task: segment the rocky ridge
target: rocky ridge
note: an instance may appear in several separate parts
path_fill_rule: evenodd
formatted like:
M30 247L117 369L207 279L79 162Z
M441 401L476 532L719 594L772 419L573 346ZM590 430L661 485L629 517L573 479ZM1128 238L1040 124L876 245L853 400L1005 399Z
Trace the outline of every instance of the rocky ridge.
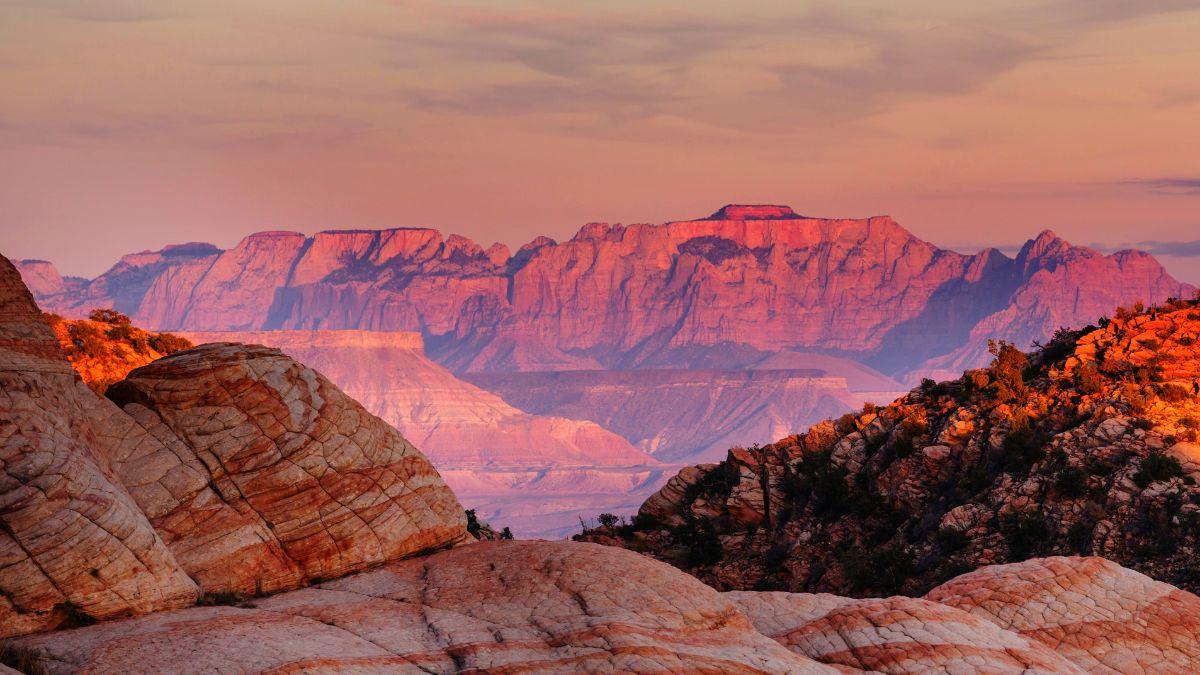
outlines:
M1200 301L1177 301L1149 309L1121 310L1101 327L1060 332L1038 352L1027 355L1006 344L993 344L993 364L939 384L929 380L893 404L817 424L807 432L761 448L734 448L723 462L684 469L642 505L635 522L585 532L585 539L625 546L665 559L719 588L833 592L854 595L922 593L942 581L979 567L1047 555L1099 555L1187 589L1200 588L1200 446L1196 442L1200 411Z
M1099 559L1057 558L989 568L952 580L922 599L867 600L779 593L722 594L668 565L629 551L579 542L469 542L464 512L423 456L397 433L314 371L271 348L220 342L186 349L134 370L102 399L81 382L9 262L0 257L0 524L0 649L0 662L32 673L208 671L269 672L667 672L822 673L986 669L990 672L1173 671L1200 658L1200 598ZM1104 631L1115 621L1126 625L1120 635Z
M707 218L656 225L587 224L568 242L539 237L509 256L503 246L485 249L467 239L426 229L324 231L311 237L289 232L257 232L226 252L201 243L127 255L108 272L76 289L54 282L55 273L39 260L23 264L44 306L71 318L97 307L111 307L132 317L137 324L163 330L351 329L422 332L433 358L457 372L491 372L652 368L741 368L780 352L831 352L853 357L891 375L979 366L986 361L986 338L1003 338L1023 346L1060 328L1085 325L1118 304L1138 298L1151 302L1188 295L1192 288L1173 279L1147 254L1128 250L1108 256L1069 244L1048 231L1027 243L1014 260L992 249L969 256L938 248L913 236L890 218L823 219L800 216L787 207L730 205Z

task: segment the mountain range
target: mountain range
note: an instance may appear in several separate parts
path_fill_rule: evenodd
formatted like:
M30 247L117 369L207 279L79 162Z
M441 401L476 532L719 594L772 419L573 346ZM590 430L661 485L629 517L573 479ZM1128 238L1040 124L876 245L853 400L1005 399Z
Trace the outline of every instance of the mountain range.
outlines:
M666 475L648 467L720 460L728 447L770 442L867 402L888 403L924 377L947 377L988 362L988 339L1004 339L1024 347L1048 338L1059 327L1080 327L1137 298L1152 303L1190 295L1195 289L1170 277L1150 254L1129 250L1108 255L1070 244L1046 230L1010 258L993 248L968 256L923 242L890 218L828 219L800 216L788 207L729 205L705 218L654 225L587 224L566 242L539 237L513 252L500 243L488 247L431 229L343 230L306 235L280 231L253 233L228 251L200 242L129 254L95 280L61 276L49 261L19 261L17 267L43 309L76 319L99 307L119 310L144 329L235 334L210 337L270 344L313 364L428 451L468 504L509 525L509 516L533 527L532 513L554 501L555 520L537 522L535 532L562 537L582 512L630 512ZM516 494L542 501L518 504Z

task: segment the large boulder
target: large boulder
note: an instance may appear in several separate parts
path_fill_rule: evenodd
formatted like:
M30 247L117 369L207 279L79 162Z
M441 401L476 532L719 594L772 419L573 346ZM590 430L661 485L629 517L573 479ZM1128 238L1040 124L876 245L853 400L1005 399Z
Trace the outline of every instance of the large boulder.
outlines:
M953 579L929 592L925 598L963 610L1045 644L1091 673L1163 672L1194 672L1200 661L1200 598L1099 557L1052 557L1011 564L986 567Z
M81 629L22 638L15 646L54 672L160 672L164 671L297 672L639 672L836 673L830 668L793 653L754 630L749 621L722 595L672 567L618 548L570 542L487 542L413 559L236 607L199 607Z
M317 372L270 348L219 342L182 351L131 372L107 392L156 443L124 444L112 459L115 470L187 572L209 593L261 593L285 590L464 541L467 536L463 508L425 457L393 428L371 414Z
M190 605L194 602L198 591L113 472L108 460L112 444L120 441L122 434L107 420L123 416L116 407L87 388L75 374L13 265L0 255L0 637Z

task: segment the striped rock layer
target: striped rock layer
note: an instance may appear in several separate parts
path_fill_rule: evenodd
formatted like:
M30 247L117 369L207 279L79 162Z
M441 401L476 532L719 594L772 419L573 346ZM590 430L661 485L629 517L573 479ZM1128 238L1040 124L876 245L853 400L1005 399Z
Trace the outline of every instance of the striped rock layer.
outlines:
M90 390L77 376L12 264L0 257L0 638L191 605L201 592L268 592L295 588L430 549L456 544L466 537L464 511L428 461L395 430L369 414L320 375L273 350L222 345L192 350L144 367L113 388L125 410Z

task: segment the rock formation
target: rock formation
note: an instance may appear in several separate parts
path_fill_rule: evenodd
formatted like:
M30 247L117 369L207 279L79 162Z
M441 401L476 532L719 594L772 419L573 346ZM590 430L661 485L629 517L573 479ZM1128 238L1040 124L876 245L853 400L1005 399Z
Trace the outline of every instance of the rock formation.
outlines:
M591 422L530 414L509 405L498 396L462 380L425 356L420 333L348 331L281 331L185 334L196 342L231 341L273 346L322 373L351 397L398 430L427 454L464 505L477 510L481 518L512 527L519 536L562 538L578 531L580 517L608 511L632 513L678 466L668 467L636 449L621 437Z
M0 256L0 637L56 627L185 606L194 602L198 592L133 499L117 479L108 461L116 440L109 417L121 413L86 387L72 370L59 345L12 264Z
M502 247L487 250L464 238L426 229L326 231L309 238L297 233L268 232L251 235L228 252L196 243L127 256L103 275L70 292L58 292L53 271L40 264L26 264L45 308L74 317L100 306L110 306L133 317L138 325L166 330L356 329L423 332L434 358L458 373L680 367L741 368L780 352L834 351L868 363L890 375L978 366L986 360L986 338L1004 338L1024 346L1061 326L1078 327L1135 298L1151 302L1189 295L1191 288L1172 279L1149 255L1130 251L1105 256L1043 232L1013 260L992 249L968 257L921 241L887 217L847 220L802 217L783 206L729 206L704 219L655 225L587 225L566 243L540 237L505 259Z
M71 371L66 357L7 259L0 262L0 638L0 672L16 665L30 672L586 672L883 673L983 670L990 672L1180 672L1200 662L1200 597L1095 558L1054 558L979 569L917 598L857 599L784 593L721 593L666 564L621 548L577 542L470 541L461 507L419 451L317 372L270 348L219 342L180 351L136 369L107 391L114 402L99 397ZM1090 373L1089 364L1109 353L1136 360L1139 349L1122 351L1124 331L1114 329L1061 360L1063 373ZM712 466L682 471L660 494L657 509L667 512L699 485L711 495ZM731 488L734 518L772 512L771 492L739 483ZM1167 359L1161 373L1193 373L1191 366ZM735 452L745 466L753 453Z
M825 356L789 354L775 360L823 367L793 368L770 367L747 370L664 370L531 372L519 373L467 373L464 378L500 395L518 408L539 414L591 420L627 438L655 458L665 461L711 461L721 459L729 447L757 442L763 443L795 432L828 417L862 406L866 401L891 400L905 393L899 384L849 360ZM854 379L853 390L844 375L849 372Z
M886 408L872 406L762 448L731 450L724 462L683 470L642 506L632 527L596 529L584 538L632 547L671 562L720 588L819 591L859 595L922 593L940 582L977 567L1052 554L1097 554L1183 588L1200 589L1200 482L1200 346L1200 301L1178 301L1144 311L1122 311L1103 327L1061 332L1040 351L1027 356L1009 345L994 345L994 364L938 385L930 380Z
M137 370L111 390L126 412L83 385L11 263L0 257L0 485L0 637L193 604L199 592L263 592L297 587L314 579L338 575L466 539L465 516L456 499L421 454L390 427L361 408L321 376L274 351L227 344L184 351Z

